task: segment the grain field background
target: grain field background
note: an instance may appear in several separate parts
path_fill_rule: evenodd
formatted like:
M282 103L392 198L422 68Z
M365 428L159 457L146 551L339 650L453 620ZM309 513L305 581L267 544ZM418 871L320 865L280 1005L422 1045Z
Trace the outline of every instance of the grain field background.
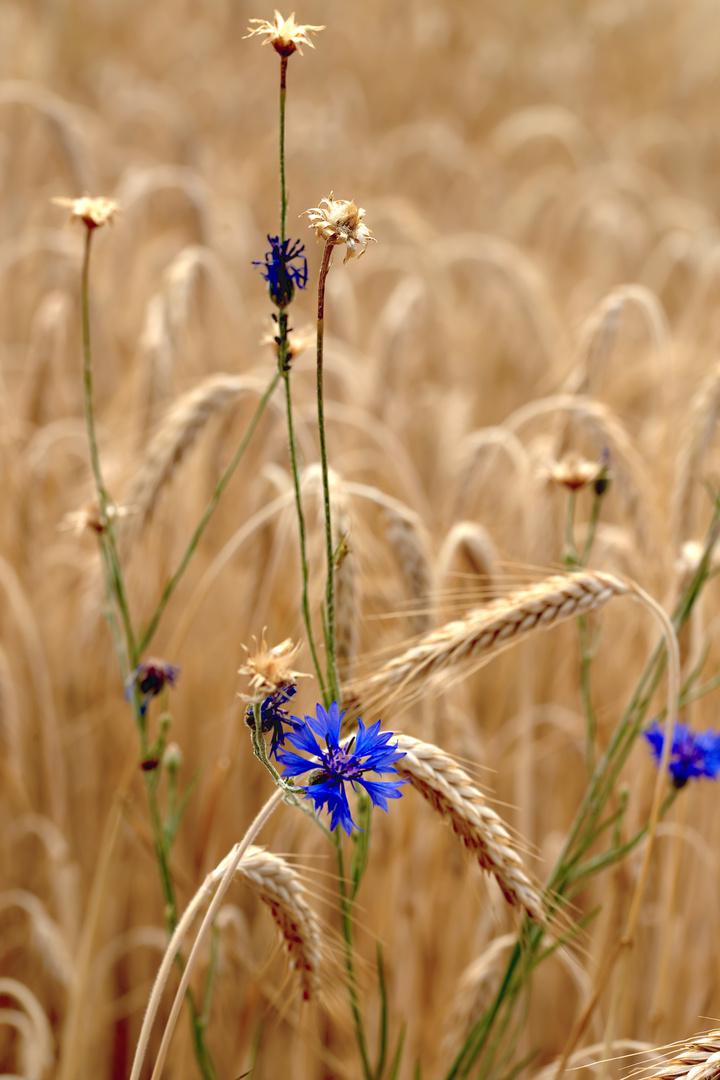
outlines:
M301 213L332 192L365 208L377 245L329 275L326 326L327 429L335 515L350 547L337 580L341 676L364 719L443 748L449 760L410 761L417 777L387 815L374 812L371 856L356 908L360 991L372 1040L380 1022L375 943L383 942L391 1043L407 1025L400 1077L444 1077L461 1040L495 992L520 915L427 800L434 770L462 769L512 829L532 882L546 880L587 784L581 645L575 618L476 665L423 676L408 694L372 693L374 674L428 632L562 569L568 498L557 463L608 459L610 472L589 568L636 582L669 611L696 565L720 479L720 229L720 12L710 0L363 0L306 0L297 20L327 27L289 64L287 110L288 232L306 242L311 281L291 306L293 329L312 328L321 250ZM245 36L250 18L274 16L263 0L0 0L0 1071L34 1080L125 1080L167 936L136 737L113 652L92 517L93 483L83 418L80 277L82 231L52 199L90 194L117 198L123 213L94 239L91 309L98 442L108 485L120 508L116 532L134 618L147 621L275 369L267 288L254 268L278 222L276 53ZM303 641L298 546L282 393L277 389L158 629L152 652L182 669L169 698L182 785L194 784L170 862L181 909L242 834L273 786L252 756L238 671L254 638ZM287 860L304 884L300 925L315 928L325 961L321 994L304 1004L267 907L287 872L259 856L228 893L217 924L217 975L206 1038L220 1078L234 1080L254 1063L255 1080L352 1080L360 1075L344 984L331 850L304 815L282 807L258 842ZM720 1017L717 786L690 782L659 825L619 1016L604 991L578 1043L594 1060L690 1037ZM600 912L537 971L515 1060L533 1077L560 1057L625 921L642 862L642 845L576 895L567 923ZM597 648L590 670L598 752L603 751L657 641L657 627L642 606L619 594L586 619ZM315 412L315 360L312 347L293 358L292 381L308 531L311 606L317 614L324 587L324 540ZM718 587L710 580L679 639L684 678L712 679L720 662ZM629 836L646 820L657 774L643 739L637 740L608 806L628 801L622 827ZM187 1017L181 1016L164 1075L186 1080L198 1075ZM718 727L713 693L686 706L682 719L696 728ZM308 713L320 699L313 679L303 679L293 706ZM578 537L591 519L591 494L577 494ZM600 1076L625 1076L626 1059L603 1064ZM212 961L209 947L200 957L199 988ZM648 716L665 706L662 682ZM306 646L295 666L313 670Z

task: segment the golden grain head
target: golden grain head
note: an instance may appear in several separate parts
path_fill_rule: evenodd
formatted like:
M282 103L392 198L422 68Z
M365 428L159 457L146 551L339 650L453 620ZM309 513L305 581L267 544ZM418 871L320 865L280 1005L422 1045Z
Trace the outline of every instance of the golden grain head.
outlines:
M315 229L318 240L335 245L346 244L345 263L352 257L359 257L365 252L369 240L374 240L371 231L362 221L366 211L356 206L353 201L343 200L334 200L332 191L330 196L321 199L318 207L308 209L303 213L309 217L309 227Z
M115 200L104 197L96 197L84 196L74 199L59 197L52 199L54 204L65 207L71 210L70 221L82 221L88 229L94 229L113 222L113 220L120 212L119 204Z
M304 673L294 670L290 665L300 650L289 638L275 646L268 648L263 630L259 646L255 638L255 649L252 653L244 646L248 660L240 668L238 673L249 677L252 693L246 700L262 700L268 696L288 687L296 685L299 678L307 677Z
M312 40L308 37L308 33L317 33L325 28L325 26L303 25L296 24L294 11L287 20L276 10L274 16L274 22L254 18L249 20L251 24L258 24L254 27L248 27L247 38L256 35L267 35L262 44L271 43L280 56L287 58L297 51L302 55L301 45L307 45L314 48Z

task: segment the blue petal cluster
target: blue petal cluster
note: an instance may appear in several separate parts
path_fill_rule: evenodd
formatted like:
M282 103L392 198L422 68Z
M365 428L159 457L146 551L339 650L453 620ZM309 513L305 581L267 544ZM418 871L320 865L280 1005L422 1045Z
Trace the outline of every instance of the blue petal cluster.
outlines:
M158 658L149 658L141 662L129 675L125 684L125 699L129 701L136 688L141 696L140 713L144 716L151 698L160 694L166 685L175 685L181 669Z
M260 268L264 280L268 282L270 297L279 308L285 308L292 300L295 286L303 290L306 286L308 278L307 261L303 253L306 247L300 241L288 239L281 241L279 237L267 236L271 249L265 254L264 261L254 261L253 265Z
M380 720L367 729L360 719L358 733L343 746L339 743L342 717L336 702L326 711L321 705L317 705L316 718L306 715L303 721L293 716L297 728L286 736L291 745L307 754L309 759L288 751L277 751L277 760L284 765L284 777L295 777L315 769L304 788L306 798L312 799L316 810L326 809L331 816L331 832L340 823L349 836L354 826L345 788L346 782L357 792L356 783L367 792L373 804L387 811L387 800L402 797L401 787L407 780L368 780L365 773L396 774L393 764L405 755L392 740L394 732L380 732ZM319 736L325 743L324 750L314 736Z
M294 731L298 726L293 719L289 717L287 711L282 708L297 692L297 686L290 685L276 691L264 699L261 705L261 725L264 735L272 731L270 755L276 755L279 747L284 745L286 735L285 724ZM255 724L253 707L248 705L245 715L246 724L253 729Z
M669 770L673 785L678 789L684 786L689 779L703 776L716 779L720 771L720 735L711 729L701 732L694 732L686 725L676 722L673 732L669 765ZM656 766L660 763L664 745L664 727L655 720L650 728L643 733L649 744Z

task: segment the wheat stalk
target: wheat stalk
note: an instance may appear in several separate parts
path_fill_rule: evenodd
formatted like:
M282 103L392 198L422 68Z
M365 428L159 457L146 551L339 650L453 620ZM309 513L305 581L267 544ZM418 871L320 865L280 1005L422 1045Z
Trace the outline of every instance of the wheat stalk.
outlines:
M460 836L465 846L475 854L480 867L495 877L508 903L522 910L538 924L545 921L541 891L526 872L508 829L466 772L460 768L448 754L438 747L398 733L398 748L406 754L394 765L400 775L409 779L411 784L441 815L449 820L454 832Z
M464 619L450 622L425 636L374 674L346 689L345 701L362 701L364 707L398 696L411 701L427 689L429 681L451 670L454 677L476 668L501 649L509 646L539 630L548 628L568 618L587 613L600 607L613 597L633 591L630 583L603 573L586 571L566 576L554 576L473 610Z

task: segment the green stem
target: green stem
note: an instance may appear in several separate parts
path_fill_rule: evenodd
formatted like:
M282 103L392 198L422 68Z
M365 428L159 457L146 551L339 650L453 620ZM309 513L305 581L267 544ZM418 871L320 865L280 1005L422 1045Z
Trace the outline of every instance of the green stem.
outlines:
M122 643L114 612L111 607L108 616L122 678L126 678L128 665L134 668L138 663L140 652L135 639L114 532L113 502L105 486L102 474L94 417L89 306L89 272L93 230L87 227L81 278L81 316L82 326L84 407L91 463L99 504L101 531L99 535L100 552L109 598L116 603L121 615L125 639ZM166 924L171 935L177 922L177 908L163 825L157 799L157 772L143 772L149 805L154 848L160 876ZM216 1080L216 1073L205 1043L203 1019L199 1015L192 995L189 989L186 996L190 1014L196 1060L204 1080ZM140 743L142 762L148 755L147 724L141 710L138 694L135 689L132 701ZM182 958L178 955L178 967L183 968Z
M578 625L581 649L581 694L586 724L586 758L588 774L592 776L595 765L595 743L596 723L591 692L591 667L594 656L594 651L589 644L589 635L586 616L579 616Z
M305 522L302 504L296 446L294 435L290 380L289 371L283 369L283 378L285 383L289 448L298 522L302 580L302 598L301 602L303 619L314 666L322 696L325 698L325 686L313 634L309 602L309 567L308 563ZM280 343L278 351L280 367L283 367L282 354L287 332L287 315L282 311L279 316L279 333Z
M370 1063L362 1019L359 1007L353 956L354 949L353 940L352 907L345 890L345 875L341 833L338 828L333 838L336 845L340 907L344 944L348 994L365 1080L373 1080L373 1073Z
M583 863L578 864L567 877L567 882L575 884L614 864L635 848L648 834L649 825L645 825L629 840L622 844L615 846L608 851L588 859ZM678 789L673 789L666 798L661 808L661 817L665 814L676 798L678 793Z
M324 505L327 573L326 580L326 659L328 684L325 700L326 707L339 699L339 683L336 664L335 645L334 574L334 560L327 452L326 444L324 414L323 370L324 336L324 306L326 281L334 246L332 241L328 241L324 250L318 286L317 337L317 404Z
M99 503L101 531L99 535L101 545L105 550L111 585L122 619L126 637L130 665L134 667L137 661L134 635L118 556L114 538L114 525L111 512L113 504L103 480L94 418L89 303L89 282L91 247L94 229L86 227L81 279L81 314L82 332L84 408L91 464Z
M182 557L178 567L166 584L155 611L139 642L138 649L139 657L145 652L151 641L166 607L175 589L179 583L217 506L241 459L280 377L280 373L276 370L269 384L259 401L249 425L231 461L216 485L208 505L193 534Z
M591 517L587 531L586 538L580 558L580 562L582 566L586 566L589 558L594 541L599 520L602 500L602 496L596 494L594 498L591 513Z

